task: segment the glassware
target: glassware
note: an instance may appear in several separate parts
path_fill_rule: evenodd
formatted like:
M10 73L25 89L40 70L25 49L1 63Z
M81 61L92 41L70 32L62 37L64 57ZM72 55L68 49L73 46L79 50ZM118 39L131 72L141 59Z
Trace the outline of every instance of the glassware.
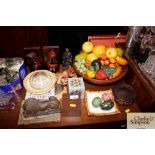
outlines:
M141 37L141 31L142 31L144 27L142 26L130 26L128 31L127 36L126 47L131 48L135 45L135 42L139 41Z
M130 48L129 49L129 55L131 55L137 62L138 63L144 63L148 57L150 52L150 46L149 48L150 40L150 35L151 37L150 31L150 27L141 27L142 29L138 32L134 38L135 38L134 41L134 45Z
M155 78L155 55L150 55L146 61L143 65L143 67L146 73L150 75L152 77L150 78Z
M11 102L12 95L11 97L9 93L4 93L0 88L0 110L9 109L15 109L15 103L13 102Z
M42 89L48 87L52 82L52 80L49 75L48 76L45 72L41 71L40 72L36 72L35 74L30 77L30 84L33 88L38 89Z

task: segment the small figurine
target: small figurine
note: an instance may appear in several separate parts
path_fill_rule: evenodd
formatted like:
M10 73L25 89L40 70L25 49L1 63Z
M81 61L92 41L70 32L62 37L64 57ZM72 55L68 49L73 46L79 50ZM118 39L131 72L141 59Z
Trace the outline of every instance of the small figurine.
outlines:
M37 70L42 68L41 61L40 59L35 52L32 52L26 55L26 61L28 65L32 71Z
M48 61L47 59L47 65L50 71L55 73L58 66L58 62L56 58L57 55L56 52L52 51L48 53L47 57Z
M64 70L62 74L60 75L59 75L57 83L62 84L60 85L66 86L68 81L68 78L77 77L77 75L74 69L72 68L74 67L69 66L67 70Z
M63 60L62 65L63 63L63 67L64 71L66 69L68 69L68 67L72 65L72 59L73 57L69 49L70 48L66 48L64 53L63 54Z

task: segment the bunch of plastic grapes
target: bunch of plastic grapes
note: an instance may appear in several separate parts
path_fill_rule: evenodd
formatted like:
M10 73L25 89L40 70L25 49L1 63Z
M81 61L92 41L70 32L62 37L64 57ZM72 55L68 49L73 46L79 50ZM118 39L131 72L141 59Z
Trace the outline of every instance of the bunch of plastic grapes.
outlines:
M75 65L78 71L83 74L86 74L87 70L87 68L85 66L85 60L80 58L81 59L77 59L79 60L75 62Z

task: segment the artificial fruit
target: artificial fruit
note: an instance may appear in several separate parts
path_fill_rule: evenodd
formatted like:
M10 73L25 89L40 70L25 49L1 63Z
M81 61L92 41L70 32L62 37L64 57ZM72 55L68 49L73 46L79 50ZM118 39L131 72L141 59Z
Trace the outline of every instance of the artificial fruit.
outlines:
M125 58L118 56L116 58L117 63L124 66L125 65L127 65L127 60Z
M87 41L83 43L82 47L82 51L86 53L88 53L92 52L94 45L91 43L93 42Z
M117 56L117 52L116 48L108 48L106 51L106 57L109 59L116 58Z
M107 79L107 74L101 69L100 69L96 72L96 76L95 76L97 80L103 80Z
M91 63L95 60L97 60L97 58L95 54L93 53L89 53L86 58L86 63L89 67Z
M116 48L117 52L118 57L119 56L122 56L123 54L123 50L119 48Z
M98 45L94 46L94 47L92 51L98 58L102 55L105 55L106 49L107 48L103 45Z

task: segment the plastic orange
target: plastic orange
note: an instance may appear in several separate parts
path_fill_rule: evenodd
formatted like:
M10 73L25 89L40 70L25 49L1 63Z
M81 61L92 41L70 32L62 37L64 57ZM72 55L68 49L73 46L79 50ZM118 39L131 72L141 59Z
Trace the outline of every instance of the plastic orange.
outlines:
M100 59L104 61L108 58L104 55L101 55L100 58Z
M118 56L116 58L117 63L124 66L125 65L128 63L126 59L122 57Z
M109 67L116 67L116 65L114 64L110 64Z
M115 58L111 58L113 59L110 59L110 63L115 64L116 63L116 59Z
M106 49L107 48L103 45L98 45L94 46L94 47L92 51L98 58L102 55L105 55Z

